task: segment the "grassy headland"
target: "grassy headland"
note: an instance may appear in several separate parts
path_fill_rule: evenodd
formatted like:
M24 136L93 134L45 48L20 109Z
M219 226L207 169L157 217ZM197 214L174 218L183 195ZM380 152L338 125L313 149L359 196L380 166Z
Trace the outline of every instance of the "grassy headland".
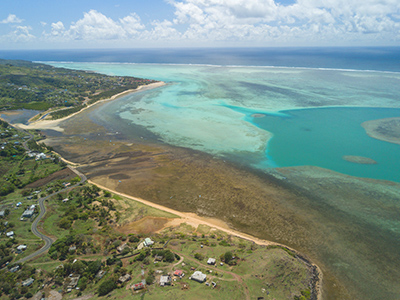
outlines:
M34 110L45 111L42 115L49 119L58 119L69 115L78 111L88 105L103 99L107 99L114 95L128 90L132 90L155 81L132 77L120 77L103 75L98 73L56 68L48 65L24 61L8 60L0 59L0 110L30 109Z

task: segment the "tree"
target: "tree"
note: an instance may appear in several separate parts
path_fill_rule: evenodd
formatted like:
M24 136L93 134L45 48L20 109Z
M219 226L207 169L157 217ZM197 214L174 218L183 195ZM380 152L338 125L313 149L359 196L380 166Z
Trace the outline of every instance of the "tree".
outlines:
M173 262L175 259L175 257L173 253L169 250L167 250L164 255L164 260L167 262Z
M227 251L224 255L224 260L226 264L230 264L229 263L232 259L233 256L231 252L229 251Z
M107 294L116 288L116 283L111 279L109 279L101 283L98 289L98 292L99 296L103 296Z

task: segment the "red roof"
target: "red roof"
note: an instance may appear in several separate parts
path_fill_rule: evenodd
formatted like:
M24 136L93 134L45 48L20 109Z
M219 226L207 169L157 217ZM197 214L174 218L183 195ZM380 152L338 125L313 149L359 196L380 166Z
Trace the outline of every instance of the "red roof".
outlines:
M176 270L174 273L175 276L182 276L183 272L182 270Z
M138 283L134 285L134 290L140 289L144 288L144 284L142 283Z

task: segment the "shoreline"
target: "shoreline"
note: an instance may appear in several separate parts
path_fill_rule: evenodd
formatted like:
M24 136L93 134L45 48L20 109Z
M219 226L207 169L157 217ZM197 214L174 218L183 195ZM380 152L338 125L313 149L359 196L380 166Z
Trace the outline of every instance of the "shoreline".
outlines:
M64 121L69 119L74 116L97 104L105 102L112 101L129 94L134 93L141 91L145 91L164 86L166 83L162 81L157 82L146 85L142 85L135 89L130 89L114 95L107 99L100 100L92 104L86 106L77 112L62 118L54 120L38 120L34 122L27 125L20 123L12 124L21 129L27 130L34 129L54 130L59 132L63 132L65 130L58 125Z
M141 203L146 205L175 215L179 217L179 219L174 219L166 223L164 227L174 226L185 223L195 227L199 225L205 225L217 229L233 236L253 242L258 245L265 246L278 246L289 250L295 253L296 257L308 265L312 270L313 278L316 278L315 282L315 286L312 287L318 300L322 300L322 286L323 274L319 266L313 263L296 250L283 244L263 239L260 239L251 235L232 229L224 222L216 218L208 218L199 216L195 213L187 212L183 212L166 207L141 198L125 194L106 187L91 180L87 179L88 183L95 185L102 189L118 195Z
M361 125L364 129L367 135L375 139L395 144L400 144L400 117L395 117L391 118L387 118L367 121L364 121Z
M186 223L196 228L200 225L205 225L224 232L228 234L254 243L261 246L277 246L289 250L295 254L296 258L300 260L308 266L312 275L312 282L311 291L314 291L315 299L318 300L323 300L323 273L320 267L295 249L283 244L264 239L261 239L246 233L233 229L226 223L218 218L206 217L202 217L195 213L191 212L183 212L137 197L120 192L91 180L87 179L88 183L95 185L104 190L106 190L112 193L141 203L151 207L177 216L178 217L168 221L163 227L163 229L172 226L177 226L183 223ZM81 165L66 159L54 150L52 152L58 155L68 166L72 171L78 174L84 174L76 169Z

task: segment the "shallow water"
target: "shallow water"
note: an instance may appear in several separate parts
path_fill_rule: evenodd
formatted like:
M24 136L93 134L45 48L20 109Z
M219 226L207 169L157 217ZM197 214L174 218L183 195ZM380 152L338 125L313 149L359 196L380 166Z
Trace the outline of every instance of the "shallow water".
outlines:
M102 105L87 114L96 123L106 126L108 130L121 132L126 137L147 139L202 151L259 168L278 166L316 165L350 175L399 181L399 162L400 146L370 138L360 124L368 120L400 116L399 86L400 74L395 73L279 68L122 64L58 63L53 65L96 71L114 75L131 75L167 81L168 85L159 89L136 93ZM395 299L400 287L394 283L393 276L399 275L396 266L400 264L400 258L396 252L400 236L399 199L397 185L379 185L369 188L368 182L360 181L354 182L339 174L333 176L323 173L289 169L287 175L281 170L294 185L308 187L317 196L307 203L285 203L282 198L282 207L288 206L287 211L297 211L301 218L309 221L309 236L302 249L316 258L338 278L346 282L348 289L361 299L368 295L370 299ZM348 162L342 159L342 155L355 155L368 157L377 161L377 165L362 165ZM262 118L250 117L255 113L265 114ZM119 135L110 135L110 140L117 139Z
M143 126L165 143L204 151L212 154L239 159L245 163L260 168L275 166L283 167L305 165L319 166L354 176L400 181L400 160L396 159L400 152L400 146L376 140L368 136L361 126L362 122L375 119L400 116L400 102L398 98L400 91L400 74L394 73L259 67L237 67L136 64L53 63L52 65L91 70L114 75L132 75L171 82L165 87L144 93L131 94L117 103L107 105L107 114L115 114L133 124ZM342 160L344 155L364 156L378 161L376 165L361 165ZM250 118L253 113L267 114L265 118Z

